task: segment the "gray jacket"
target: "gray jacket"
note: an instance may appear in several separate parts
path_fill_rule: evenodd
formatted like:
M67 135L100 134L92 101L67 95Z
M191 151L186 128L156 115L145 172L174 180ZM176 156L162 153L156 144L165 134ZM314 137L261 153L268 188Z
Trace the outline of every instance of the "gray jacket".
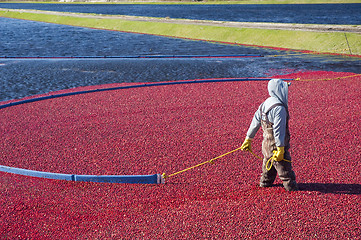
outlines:
M285 145L286 127L287 123L288 111L288 84L279 79L271 79L268 84L268 89L270 97L266 99L264 103L260 105L258 109L255 113L249 128L247 132L247 137L251 139L255 136L261 125L261 113L260 109L262 106L262 112L268 112L267 115L269 121L273 123L273 129L275 141L277 147L284 147ZM282 106L279 105L269 110L274 104L282 104Z

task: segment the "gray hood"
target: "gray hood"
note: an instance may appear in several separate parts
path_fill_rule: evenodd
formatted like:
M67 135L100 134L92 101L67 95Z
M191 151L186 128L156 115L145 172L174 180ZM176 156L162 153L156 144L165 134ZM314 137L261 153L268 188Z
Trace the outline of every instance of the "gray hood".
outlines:
M288 84L285 82L279 79L271 79L268 84L268 91L270 96L274 98L277 98L287 109L288 105Z

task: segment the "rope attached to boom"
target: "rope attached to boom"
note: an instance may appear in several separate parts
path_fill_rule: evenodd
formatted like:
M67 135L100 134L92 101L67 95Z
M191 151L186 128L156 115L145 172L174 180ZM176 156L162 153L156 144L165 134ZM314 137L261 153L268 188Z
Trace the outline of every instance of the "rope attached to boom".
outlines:
M165 173L162 174L162 176L165 180L167 178L192 169L203 165L207 163L213 164L214 162L214 161L227 155L237 151L241 149L241 147L240 147L238 148L237 148L231 151L221 155L212 159L201 163L185 169L168 175Z
M168 175L165 173L162 174L162 178L165 179L187 171L198 167L208 163L213 164L214 164L214 161L225 156L237 151L241 149L241 147L240 147L233 150L223 154L217 157L213 158L209 160L198 164L182 170ZM267 161L266 165L266 169L269 171L272 168L273 162L278 161L284 161L291 162L291 161L286 159L280 160L276 160L272 157ZM257 158L263 161L263 158L262 158L254 153L253 151L249 150L250 153Z
M350 75L339 77L328 78L314 79L305 79L297 78L293 80L297 81L323 81L338 80L348 78L356 77L361 76L361 74L352 74L354 75Z

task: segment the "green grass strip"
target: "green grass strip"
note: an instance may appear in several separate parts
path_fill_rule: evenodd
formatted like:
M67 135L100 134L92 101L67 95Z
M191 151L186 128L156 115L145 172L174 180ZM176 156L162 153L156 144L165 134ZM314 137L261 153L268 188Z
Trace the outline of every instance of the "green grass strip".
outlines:
M241 28L195 25L157 22L135 21L131 21L119 19L110 19L98 18L93 14L88 17L66 16L35 13L30 13L0 10L0 16L5 17L45 22L75 26L112 30L151 34L162 35L167 36L224 42L242 44L282 48L311 51L325 53L350 54L350 48L353 55L361 55L361 34L353 33L346 33L346 38L344 33L340 32L332 32L328 33L322 32L298 31L284 30L273 30L250 28Z

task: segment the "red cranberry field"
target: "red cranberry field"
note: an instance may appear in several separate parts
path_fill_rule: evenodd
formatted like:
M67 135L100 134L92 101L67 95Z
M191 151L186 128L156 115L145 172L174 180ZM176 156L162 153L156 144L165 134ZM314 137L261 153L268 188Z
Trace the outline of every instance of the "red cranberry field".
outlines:
M274 188L258 188L261 166L261 161L247 152L238 151L216 160L214 164L208 164L168 178L166 184L148 185L74 182L30 177L0 172L0 239L242 239L359 239L361 234L361 75L343 72L318 72L298 73L274 77L300 79L292 81L289 94L291 145L293 165L301 191L286 192L277 178ZM257 108L268 96L267 81L246 81L238 82L197 83L147 87L99 92L64 97L24 104L1 109L0 136L1 165L48 172L79 174L112 175L170 174L213 158L239 147L244 138L253 115ZM260 156L262 134L261 129L254 140L253 151ZM66 90L73 91L95 88L121 86L122 84L107 85Z

